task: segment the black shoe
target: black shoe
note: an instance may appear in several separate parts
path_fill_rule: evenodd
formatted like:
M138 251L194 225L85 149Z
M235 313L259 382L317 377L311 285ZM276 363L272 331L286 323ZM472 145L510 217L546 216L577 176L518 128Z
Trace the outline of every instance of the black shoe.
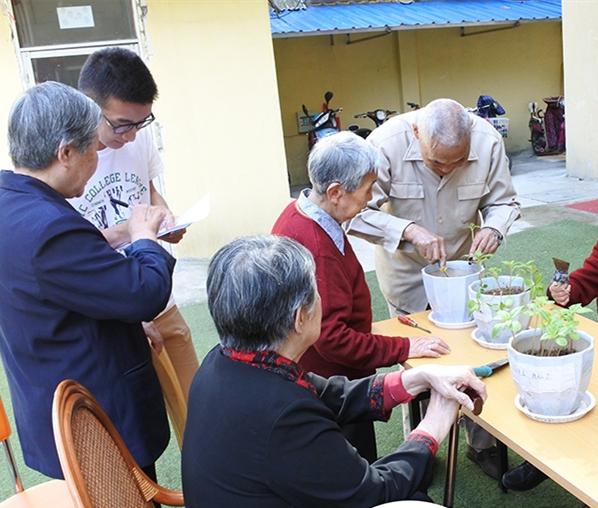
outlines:
M547 477L545 474L528 462L524 461L519 465L506 472L502 477L502 485L507 489L518 491L526 491L534 488L544 481Z
M484 473L496 480L500 479L501 475L498 450L496 446L491 447L480 451L477 451L469 445L466 452L466 456L480 467Z

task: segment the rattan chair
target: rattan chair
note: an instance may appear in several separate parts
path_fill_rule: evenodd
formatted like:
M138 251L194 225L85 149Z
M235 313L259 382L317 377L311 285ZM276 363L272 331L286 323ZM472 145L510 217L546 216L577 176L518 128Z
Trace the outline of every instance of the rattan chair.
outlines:
M173 506L184 506L183 493L167 489L158 485L146 476L130 453L121 437L109 418L89 391L74 380L65 380L59 384L54 394L53 409L53 424L55 440L61 465L69 490L77 508L112 508L116 507L139 508L149 508L154 506L153 501Z
M44 507L61 508L73 508L74 506L65 481L60 480L53 480L40 484L25 490L18 472L12 451L8 439L11 434L11 429L4 406L0 399L0 441L2 441L13 481L16 494L1 502L0 503L0 508L40 508Z

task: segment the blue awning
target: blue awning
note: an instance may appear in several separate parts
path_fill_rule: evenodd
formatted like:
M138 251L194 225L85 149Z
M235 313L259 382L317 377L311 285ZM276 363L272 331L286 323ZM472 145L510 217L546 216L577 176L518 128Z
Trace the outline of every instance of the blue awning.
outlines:
M539 21L557 21L561 19L561 0L419 0L411 4L389 3L350 4L310 6L302 10L294 11L270 12L271 30L273 37L285 37L342 33L381 31L456 26L484 25Z

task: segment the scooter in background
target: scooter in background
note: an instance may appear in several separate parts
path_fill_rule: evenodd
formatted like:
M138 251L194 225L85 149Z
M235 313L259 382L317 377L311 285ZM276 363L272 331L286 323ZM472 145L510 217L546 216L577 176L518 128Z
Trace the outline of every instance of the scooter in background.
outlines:
M535 155L548 155L559 154L565 151L565 108L563 96L551 96L543 99L547 105L545 113L542 109L538 109L537 103L533 102L529 103L528 108L530 112L529 129L530 127L530 141Z
M482 95L478 97L476 108L466 108L468 112L474 113L489 122L501 135L504 138L508 137L509 119L507 118L498 118L506 113L505 109L492 96Z
M544 118L543 110L539 109L536 102L530 102L528 106L530 114L529 124L530 134L530 140L534 154L539 155L544 155L546 148L546 142L543 118Z
M396 113L396 111L380 109L375 109L377 110L361 113L354 115L354 118L369 118L375 123L375 127L382 125L390 116ZM365 139L372 131L372 129L361 127L355 124L352 124L347 127L351 131Z
M310 114L306 106L302 104L302 109L305 116L309 118L311 128L308 133L308 148L310 149L322 138L340 131L340 120L337 115L343 108L331 109L329 103L333 97L333 92L327 91L324 95L324 100L321 113Z

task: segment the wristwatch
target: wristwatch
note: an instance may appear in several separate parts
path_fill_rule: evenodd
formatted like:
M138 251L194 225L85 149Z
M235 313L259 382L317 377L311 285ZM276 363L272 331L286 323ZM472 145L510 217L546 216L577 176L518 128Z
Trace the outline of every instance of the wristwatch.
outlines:
M500 246L503 240L503 236L499 231L495 229L490 227L489 229L491 229L495 235L497 241Z

